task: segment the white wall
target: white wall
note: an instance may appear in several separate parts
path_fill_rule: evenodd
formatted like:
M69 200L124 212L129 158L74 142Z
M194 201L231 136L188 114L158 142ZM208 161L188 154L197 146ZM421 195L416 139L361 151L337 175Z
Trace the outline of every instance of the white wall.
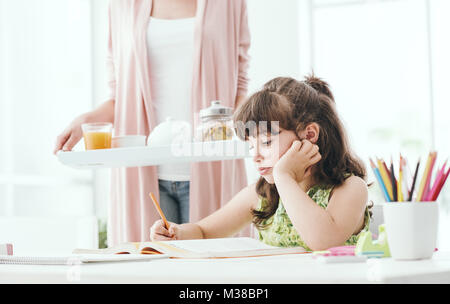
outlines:
M251 33L252 41L250 51L251 60L249 71L249 95L260 89L267 81L280 76L299 77L300 59L299 53L300 47L298 42L299 32L299 21L298 17L299 7L299 3L303 1L281 0L248 0L249 25ZM255 182L259 176L250 158L246 163L249 183Z
M252 44L250 50L250 54L252 58L249 72L250 82L250 93L255 90L259 89L263 84L274 77L285 76L298 77L299 71L299 48L298 39L299 33L298 10L299 1L285 0L248 0L249 23L252 39Z

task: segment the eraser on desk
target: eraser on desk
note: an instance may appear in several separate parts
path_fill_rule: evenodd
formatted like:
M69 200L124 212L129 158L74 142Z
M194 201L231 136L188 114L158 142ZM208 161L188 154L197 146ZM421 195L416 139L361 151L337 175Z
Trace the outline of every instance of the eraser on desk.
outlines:
M366 256L354 256L350 255L334 256L330 256L318 255L313 258L322 263L328 264L329 263L355 263L366 262L367 258Z
M0 255L13 255L13 245L11 244L0 244Z
M355 246L341 246L337 247L333 247L328 249L329 250L321 251L317 251L313 252L314 255L327 256L354 256L355 254Z

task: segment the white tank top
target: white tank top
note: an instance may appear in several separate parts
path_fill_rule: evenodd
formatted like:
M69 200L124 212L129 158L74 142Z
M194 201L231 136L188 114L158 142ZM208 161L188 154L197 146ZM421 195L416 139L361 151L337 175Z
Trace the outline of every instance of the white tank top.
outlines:
M147 46L150 63L150 74L152 101L155 107L157 120L158 125L170 117L175 120L191 121L191 98L194 50L194 40L195 18L179 19L168 20L164 19L150 18L147 34ZM158 175L159 179L172 181L190 181L190 164L181 164L173 164L162 165L158 167Z

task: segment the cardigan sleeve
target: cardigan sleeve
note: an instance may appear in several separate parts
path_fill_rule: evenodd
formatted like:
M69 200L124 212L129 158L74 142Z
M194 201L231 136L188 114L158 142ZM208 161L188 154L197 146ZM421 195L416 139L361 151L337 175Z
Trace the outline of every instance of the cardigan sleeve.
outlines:
M106 101L116 99L116 85L115 66L113 52L112 26L112 11L111 7L113 1L110 1L108 13L108 44L107 49L106 66L108 90L108 93Z
M242 0L241 13L240 17L239 42L239 64L238 83L237 96L247 96L249 78L248 80L248 72L250 57L248 52L250 47L251 41L248 19L247 3L246 0Z

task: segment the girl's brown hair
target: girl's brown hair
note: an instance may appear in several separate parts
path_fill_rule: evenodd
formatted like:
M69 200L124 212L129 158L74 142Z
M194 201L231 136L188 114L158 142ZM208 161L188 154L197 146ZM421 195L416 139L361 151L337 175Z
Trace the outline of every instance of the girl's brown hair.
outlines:
M271 122L278 122L281 129L293 131L297 134L304 130L310 123L317 123L320 128L317 144L322 157L321 161L315 165L312 175L315 182L322 185L340 186L350 174L366 179L366 171L364 163L351 151L343 125L336 111L334 97L327 83L313 75L306 77L304 81L298 81L292 78L280 77L272 80L265 84L263 89L250 97L247 102L240 107L234 117L238 136L244 140L248 140L248 136L254 136L256 132L271 132ZM261 176L256 185L256 190L259 196L266 199L267 205L260 210L253 210L254 224L260 228L264 228L263 221L270 218L277 210L279 202L279 195L275 185L270 184ZM269 122L264 130L251 128L250 122L258 124L262 122Z

